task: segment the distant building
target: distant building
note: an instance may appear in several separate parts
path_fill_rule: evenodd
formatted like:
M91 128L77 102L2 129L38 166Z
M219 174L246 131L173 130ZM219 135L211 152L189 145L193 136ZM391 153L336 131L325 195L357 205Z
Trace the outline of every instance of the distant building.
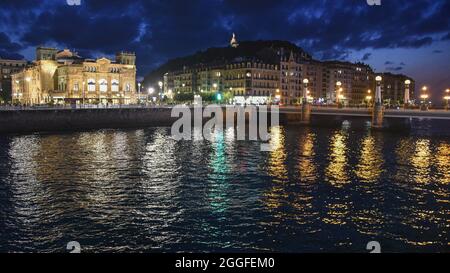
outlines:
M311 93L307 95L324 102L326 100L328 87L327 81L326 66L322 62L313 60L303 61L300 65L302 73L301 76L301 80L303 83L303 79L308 79L308 91Z
M38 47L36 51L36 60L31 66L20 72L12 75L12 98L14 102L31 105L48 103L63 104L97 103L124 104L134 103L136 100L136 89L135 85L136 79L135 53L117 53L115 61L104 58L94 60L90 59L84 59L68 49L59 50L52 48Z
M11 75L19 72L25 68L28 62L24 60L9 60L0 58L0 101L7 102L11 100L11 93L12 88Z
M374 90L375 84L374 80L375 76L373 71L370 66L362 63L355 63L336 61L327 61L322 63L323 67L323 81L322 86L323 90L322 95L326 95L326 101L330 103L337 101L337 96L340 95L339 101L344 104L350 104L355 105L364 103L369 90ZM340 82L342 90L338 90L337 83Z
M235 33L233 33L232 38L230 42L231 47L237 48L239 45L236 38Z
M291 50L289 57L283 56L285 54L281 54L280 63L280 71L281 99L282 104L291 104L298 103L301 96L302 84L302 76L301 66L297 58Z

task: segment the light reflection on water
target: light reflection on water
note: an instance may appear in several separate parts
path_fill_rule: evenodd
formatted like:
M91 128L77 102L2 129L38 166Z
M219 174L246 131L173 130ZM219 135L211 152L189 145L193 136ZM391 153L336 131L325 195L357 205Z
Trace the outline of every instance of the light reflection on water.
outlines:
M378 240L386 251L446 251L449 244L449 226L450 141L446 138L436 138L363 131L355 132L350 129L302 128L282 126L271 128L271 142L274 149L270 152L260 152L260 143L253 141L236 141L234 128L226 128L224 134L216 134L212 140L175 141L169 137L170 127L139 130L110 130L52 135L0 136L0 251L64 251L67 241L78 240L85 251L284 251L292 252L321 251L364 251L367 241Z

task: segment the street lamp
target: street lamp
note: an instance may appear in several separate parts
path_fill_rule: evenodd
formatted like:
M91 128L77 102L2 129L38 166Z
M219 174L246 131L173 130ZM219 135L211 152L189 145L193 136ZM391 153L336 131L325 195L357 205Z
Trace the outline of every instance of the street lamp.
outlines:
M141 84L139 81L138 86L138 104L140 104L141 96Z
M340 99L340 91L342 91L341 85L342 87L342 83L341 81L337 81L336 84L336 102L338 105L339 107L340 102L339 97Z
M375 100L375 104L378 105L382 105L381 87L382 77L380 76L376 76L375 81L376 79L376 85Z
M151 87L149 88L148 89L148 95L150 95L154 93L154 89L155 88ZM147 103L148 101L148 97L150 96L147 96Z
M410 86L411 82L408 78L404 83L405 83L405 88L404 103L405 109L407 106L410 102Z
M159 97L158 95L159 100L159 104L161 104L162 94L163 94L162 90L163 86L163 82L161 81L158 82L159 90Z
M421 110L425 111L429 109L428 108L427 100L429 97L428 93L427 92L428 88L427 86L423 86L422 89L422 94L420 95L421 101Z
M450 94L450 89L446 89L445 92L444 100L446 100L446 110L449 110L449 106Z
M82 104L84 107L85 101L85 81L83 81L82 84Z
M304 88L303 90L302 103L307 103L308 89L309 80L306 78L304 79L303 80Z

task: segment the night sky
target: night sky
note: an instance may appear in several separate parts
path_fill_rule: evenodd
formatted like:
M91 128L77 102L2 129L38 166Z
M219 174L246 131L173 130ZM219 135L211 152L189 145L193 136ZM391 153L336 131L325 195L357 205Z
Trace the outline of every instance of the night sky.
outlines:
M381 0L381 6L370 6L363 0L180 0L81 0L81 6L69 6L66 0L0 0L0 56L4 58L25 58L33 61L35 46L42 45L73 49L85 57L112 57L115 52L123 50L136 52L138 59L138 73L141 77L169 59L190 54L214 46L227 46L233 31L239 40L277 39L290 41L302 47L318 59L333 59L353 61L363 61L369 64L378 72L404 73L416 79L419 86L427 84L433 92L434 98L441 97L444 89L450 87L450 0Z

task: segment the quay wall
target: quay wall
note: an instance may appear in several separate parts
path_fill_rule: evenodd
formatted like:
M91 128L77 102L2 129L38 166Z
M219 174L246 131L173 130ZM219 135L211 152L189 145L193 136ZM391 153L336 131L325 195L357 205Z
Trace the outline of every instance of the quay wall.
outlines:
M99 108L97 109L70 109L28 110L0 111L0 133L19 133L40 132L65 131L84 130L108 128L132 128L158 126L170 126L178 118L171 118L171 108L129 108L107 109Z
M42 109L34 110L30 109L16 110L0 110L0 134L44 132L76 131L98 129L133 128L141 128L163 126L171 126L178 118L171 118L171 107L149 107L145 108L95 108L73 109ZM315 115L313 111L311 121L308 126L331 127L340 127L350 125L353 130L365 129L370 127L371 116L350 116L335 114L337 115ZM408 132L412 127L427 131L432 127L435 127L447 135L450 131L448 130L449 120L439 120L399 118L385 118L384 129L389 130ZM305 126L295 121L298 113L280 113L280 123L295 126Z

